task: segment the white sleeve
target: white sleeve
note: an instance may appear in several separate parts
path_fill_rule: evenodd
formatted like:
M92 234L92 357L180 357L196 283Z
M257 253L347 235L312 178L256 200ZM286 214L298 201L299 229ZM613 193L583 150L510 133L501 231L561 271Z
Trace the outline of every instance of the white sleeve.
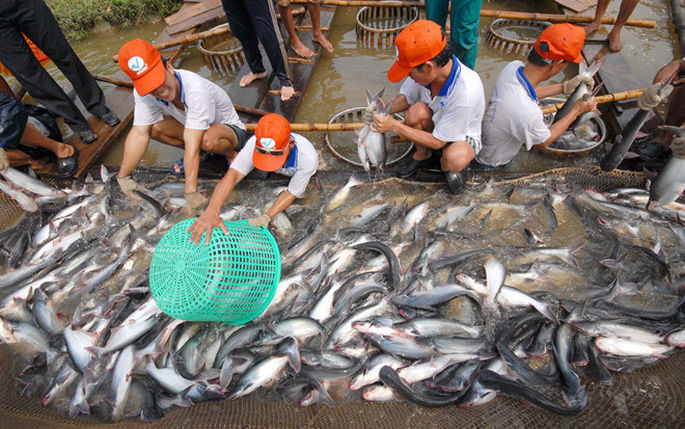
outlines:
M316 172L316 168L309 168L305 169L299 169L292 177L289 183L288 187L288 191L296 197L298 198L303 195L311 178Z
M254 150L256 141L256 138L253 136L246 141L245 145L235 158L229 167L245 175L249 174L253 170L254 166L252 160Z
M411 77L407 77L403 83L400 89L400 94L404 94L410 106L421 100L420 91L419 93L420 87Z
M142 98L134 89L134 113L133 126L143 126L152 125L163 120L163 110L157 103L152 95L148 95Z

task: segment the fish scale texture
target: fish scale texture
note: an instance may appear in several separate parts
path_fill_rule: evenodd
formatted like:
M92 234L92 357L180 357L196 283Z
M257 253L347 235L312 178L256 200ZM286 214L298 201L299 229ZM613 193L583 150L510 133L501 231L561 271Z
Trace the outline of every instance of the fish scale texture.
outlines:
M532 407L516 399L499 397L487 404L468 408L452 406L437 408L426 408L402 400L385 403L346 402L335 408L323 406L318 413L314 407L301 408L296 403L259 399L260 394L241 398L234 401L203 402L188 408L176 408L161 420L150 424L143 423L138 419L130 419L114 424L81 417L71 420L65 413L41 406L40 402L20 396L21 388L13 376L21 371L19 363L12 359L7 347L0 344L0 385L6 387L0 391L0 429L83 428L274 428L443 428L451 427L470 428L646 428L659 427L668 428L685 427L685 351L679 350L652 366L630 373L612 373L614 381L612 386L601 386L592 382L589 376L581 373L581 378L588 383L589 396L587 408L577 415L566 417ZM496 183L508 186L566 183L599 190L606 190L619 186L644 186L643 173L619 172L604 173L594 168L568 168ZM7 227L7 219L12 219L11 211L18 209L0 196L0 229Z
M178 408L159 421L147 425L134 418L115 424L83 418L71 419L65 415L43 407L39 403L20 397L16 383L7 369L12 367L11 356L0 348L0 385L13 387L0 390L0 429L85 428L204 428L277 428L281 429L298 428L520 428L670 428L685 427L685 351L680 351L651 367L644 368L633 373L615 373L613 386L601 386L590 382L588 407L576 416L566 417L528 406L518 400L500 397L487 404L469 408L451 406L440 408L426 408L403 401L383 403L353 402L333 408L323 406L318 414L314 407L302 408L293 403L262 401L247 397L230 402L225 401L200 403L188 408Z

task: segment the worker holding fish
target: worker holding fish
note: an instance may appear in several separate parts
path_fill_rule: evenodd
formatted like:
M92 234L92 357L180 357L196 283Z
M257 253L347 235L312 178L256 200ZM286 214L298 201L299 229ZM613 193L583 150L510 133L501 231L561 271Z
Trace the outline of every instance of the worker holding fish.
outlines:
M679 127L685 123L685 93L681 90L679 85L685 80L685 59L676 59L666 64L656 73L652 85L645 90L638 99L638 107L643 110L651 110L669 98L669 103L664 124L670 126ZM642 159L647 162L653 162L666 159L670 153L674 136L672 133L662 130L641 146L637 151ZM661 89L661 81L675 74L674 84Z
M398 175L404 178L412 176L419 168L439 167L444 173L449 191L456 194L464 190L466 179L463 171L481 148L481 123L485 107L485 99L482 81L476 72L463 65L453 53L453 42L447 38L438 24L427 20L418 20L405 28L396 38L397 59L386 75L391 82L397 82L408 76L403 84L391 110L387 116L374 114L372 127L373 131L384 133L391 131L415 143L416 153L398 168ZM404 123L393 118L393 113L406 111Z
M151 137L164 143L184 149L184 157L175 164L171 173L185 175L185 196L188 207L192 213L206 205L207 199L197 191L197 180L202 152L221 154L231 163L246 142L245 126L241 121L229 97L221 87L194 73L186 70L175 70L150 43L139 38L126 43L121 49L118 56L119 65L133 81L135 106L133 125L125 141L124 153L117 179L123 192L130 195L140 187L130 176L146 152Z
M547 147L563 134L580 115L595 110L598 102L593 97L586 99L577 90L582 86L582 90L591 90L594 85L591 73L581 73L573 78L562 83L539 86L542 82L551 78L564 70L571 62L580 63L582 58L581 52L586 37L583 28L566 23L549 26L537 39L525 65L520 61L514 61L505 66L495 82L483 122L483 148L476 156L472 167L478 169L492 169L505 167L516 157L523 144L529 151L533 146ZM538 99L561 93L572 95L566 105L557 113L557 120L548 127L545 123Z
M256 167L260 171L273 172L291 177L288 188L282 191L268 210L262 214L249 220L251 226L267 226L273 217L290 206L295 199L303 195L311 178L316 172L318 164L318 154L311 142L303 136L291 132L290 123L282 116L274 113L261 117L255 130L255 135L248 139L244 147L232 162L228 171L216 186L211 199L203 214L194 222L188 230L191 234L191 242L199 243L203 233L207 232L205 242L209 243L213 228L219 227L228 235L228 231L219 214L224 203L237 184Z

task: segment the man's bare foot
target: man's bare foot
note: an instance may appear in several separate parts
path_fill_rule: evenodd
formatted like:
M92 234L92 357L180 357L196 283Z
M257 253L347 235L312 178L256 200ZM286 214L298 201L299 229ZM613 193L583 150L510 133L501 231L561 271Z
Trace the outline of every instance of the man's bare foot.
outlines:
M334 49L332 45L328 40L323 34L319 34L317 35L313 35L313 41L320 44L324 49L333 54L334 50Z
M601 26L601 24L599 23L593 22L586 26L584 28L586 35L589 35L597 31Z
M620 36L620 30L618 31L613 30L608 34L607 38L609 42L609 48L611 52L619 52L623 47Z
M295 92L293 86L282 86L280 90L281 98L282 101L286 101L290 99L291 99Z
M316 54L308 47L301 42L298 38L297 40L291 40L291 46L297 55L303 58L310 58Z
M245 87L249 85L254 81L260 79L266 78L267 77L267 73L265 70L264 72L258 73L256 74L251 72L241 78L240 83L240 87Z

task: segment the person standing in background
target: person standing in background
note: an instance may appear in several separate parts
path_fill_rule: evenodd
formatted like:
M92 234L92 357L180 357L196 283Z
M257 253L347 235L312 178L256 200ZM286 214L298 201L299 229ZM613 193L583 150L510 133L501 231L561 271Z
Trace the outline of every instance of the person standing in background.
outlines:
M275 14L271 0L222 0L222 5L228 21L229 26L234 35L240 40L250 71L247 75L243 76L240 81L240 87L249 86L254 80L267 78L267 72L264 67L258 44L261 41L280 85L281 100L286 101L293 97L294 91L287 63L287 57L277 25Z
M290 45L298 56L305 58L310 58L316 54L300 40L297 34L292 15L290 4L291 0L276 0L279 7L279 11L281 18L290 38ZM312 40L320 45L330 53L334 52L333 46L323 34L321 28L320 20L321 10L321 0L309 0L307 4L308 10L311 18L312 26Z
M43 0L3 0L0 5L0 61L35 100L44 106L55 116L62 116L65 121L83 143L91 143L97 139L88 121L71 99L40 64L24 38L23 33L51 59L72 84L79 97L88 111L110 126L115 126L120 122L119 118L107 108L103 92L91 74L80 60L67 41L51 11Z
M623 47L620 36L621 30L638 4L639 0L622 0L616 22L607 37L609 44L609 49L613 52L619 52ZM598 0L596 12L594 20L589 25L584 28L587 35L591 34L598 30L601 26L601 22L610 1L611 0Z
M425 6L426 16L428 20L435 22L445 28L449 8L451 38L454 42L454 48L455 54L460 61L469 68L474 69L476 64L480 12L482 4L482 0L425 0Z

